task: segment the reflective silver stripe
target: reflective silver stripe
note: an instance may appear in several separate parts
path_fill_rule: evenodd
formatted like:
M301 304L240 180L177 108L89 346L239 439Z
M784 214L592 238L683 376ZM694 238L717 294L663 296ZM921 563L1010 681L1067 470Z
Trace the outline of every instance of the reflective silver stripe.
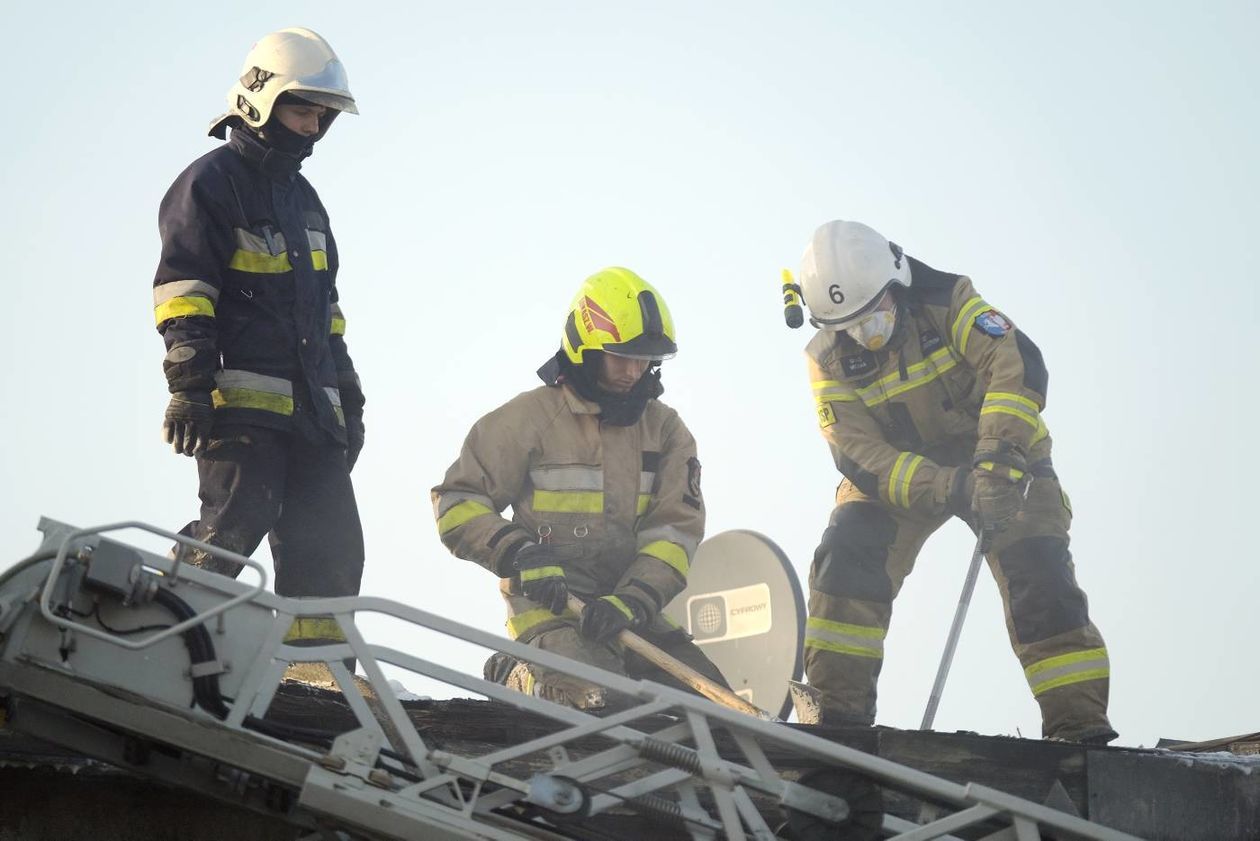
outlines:
M193 295L201 295L216 303L220 294L218 289L203 281L189 279L168 282L153 288L153 301L155 307L159 306L172 298Z
M851 626L810 617L807 626L805 647L814 647L839 653L847 653L862 656L882 658L884 650L883 629ZM837 628L848 627L859 633L844 633ZM811 646L811 642L822 644Z
M339 318L344 319L344 315L338 303L333 303L331 307L331 316L334 320Z
M640 473L639 494L651 494L655 482L655 472L647 472L645 471Z
M326 393L334 407L339 408L342 406L341 398L339 390L334 387L324 387L324 392Z
M435 504L436 516L440 518L456 505L466 501L476 502L484 506L491 511L495 511L495 506L489 497L473 493L459 492L444 492L439 494Z
M814 392L814 398L816 402L851 402L858 399L858 392L838 381L832 380L814 381L811 385Z
M654 542L664 541L676 544L683 548L689 558L693 556L699 544L699 539L693 535L686 533L671 525L662 525L639 531L636 536L638 550Z
M1109 658L1105 648L1098 648L1049 658L1034 664L1025 670L1029 684L1035 697L1051 689L1089 680L1101 679L1109 677Z
M939 374L949 370L956 366L958 359L952 348L945 347L929 355L926 359L907 368L903 380L900 371L888 375L868 386L858 389L856 393L868 407L878 405L898 395L923 385L936 379Z
M308 229L307 232L309 244L312 251L327 251L327 237L324 232L315 230Z
M283 232L278 231L272 232L272 238L276 251L274 255L266 240L262 237L240 228L234 228L238 248L245 251L273 256L285 253L287 247Z
M558 466L556 467L540 467L529 470L530 480L536 489L548 491L599 491L603 489L603 469L581 466Z
M241 370L226 369L215 373L216 385L221 389L246 389L285 396L292 398L292 385L289 380Z

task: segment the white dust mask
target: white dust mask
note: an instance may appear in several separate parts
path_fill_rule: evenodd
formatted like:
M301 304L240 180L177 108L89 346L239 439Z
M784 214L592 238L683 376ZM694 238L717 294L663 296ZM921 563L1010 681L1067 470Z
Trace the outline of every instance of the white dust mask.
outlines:
M891 338L895 327L895 309L877 311L864 318L856 325L846 328L845 332L860 345L868 350L877 351L884 347Z

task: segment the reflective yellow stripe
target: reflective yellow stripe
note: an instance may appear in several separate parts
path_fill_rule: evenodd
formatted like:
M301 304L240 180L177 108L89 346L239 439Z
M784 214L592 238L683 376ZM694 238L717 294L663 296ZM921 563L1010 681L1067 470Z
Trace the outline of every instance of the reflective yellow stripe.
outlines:
M983 310L992 308L977 295L969 300L963 305L951 328L954 345L960 354L965 354L968 341L971 331L972 322Z
M290 627L284 638L285 643L300 641L345 642L347 638L336 620L330 617L310 616L312 617L296 617Z
M547 566L522 570L520 574L520 578L522 582L532 581L544 578L556 577L563 578L565 575L563 568L558 566Z
M1030 446L1048 437L1048 428L1039 414L1038 419L1038 425L1037 430L1034 434L1030 442Z
M836 653L875 659L883 659L883 642L886 632L883 628L853 625L833 621L811 616L807 620L807 630L803 647Z
M1019 469L1005 465L1001 465L992 461L984 461L976 464L976 467L1008 479L1012 482L1018 482L1024 477L1025 473Z
M639 494L637 499L636 508L636 515L641 516L644 514L652 499L652 494Z
M910 508L909 494L909 490L912 478L920 465L924 461L924 457L920 455L915 455L911 460L901 480L899 489L901 498L900 505L904 508Z
M1097 648L1051 657L1033 664L1024 670L1035 697L1051 689L1086 681L1108 678L1110 673L1106 648Z
M609 595L601 598L613 605L629 619L633 621L637 618L632 609L620 598L614 595Z
M807 628L822 630L852 636L881 640L886 637L887 631L881 627L873 626L862 626L838 622L810 615L807 619Z
M924 360L906 367L906 379L902 380L900 371L894 372L869 385L857 390L856 393L868 407L876 406L896 396L934 381L939 375L956 367L958 361L952 349L947 347L934 352Z
M1006 414L1019 418L1034 428L1034 434L1041 430L1040 408L1036 402L1019 394L998 392L991 392L986 395L979 414L982 416L988 414Z
M506 629L511 639L515 640L535 628L547 622L563 619L577 620L578 616L571 611L566 610L558 616L546 608L535 608L513 616L506 621Z
M1078 672L1066 675L1040 683L1033 687L1034 698L1049 690L1063 686L1096 679L1109 678L1109 666L1095 669Z
M1039 413L1040 408L1036 402L1022 395L1014 393L990 392L985 395L985 402L994 401L1010 401L1022 405L1033 413Z
M832 652L876 659L882 659L883 655L882 650L844 644L816 638L807 633L804 643L804 648L812 648Z
M229 264L229 268L250 273L271 274L278 274L293 271L286 252L275 256L268 254L238 249L234 254Z
M814 401L820 405L825 402L855 402L858 398L858 394L855 390L836 380L821 380L810 383L814 393Z
M1004 414L1016 417L1038 430L1039 426L1038 418L1020 410L1012 407L997 405L999 406L988 406L981 409L980 416L995 414Z
M466 500L453 506L438 519L437 525L440 536L475 518L493 513L489 507L480 502L472 500Z
M686 551L682 546L669 541L659 540L649 543L640 549L638 553L657 559L673 568L685 578L689 571L689 559Z
M574 492L550 491L535 489L533 493L533 500L532 504L535 511L569 513L602 513L604 506L603 492Z
M922 457L909 452L901 452L894 464L889 474L886 497L891 504L905 508L909 508L908 497L908 489L909 477L917 467ZM907 466L908 461L912 462Z
M294 404L291 396L245 388L228 387L214 389L211 393L213 404L216 409L235 409L239 408L263 410L286 416L293 415Z
M344 318L333 317L331 321L330 335L344 335L346 328L346 322Z
M215 305L209 298L198 296L187 296L185 297L174 297L154 308L155 322L158 325L171 318L196 315L215 317Z
M313 266L315 270L327 270L328 266L326 251L316 250L311 252Z

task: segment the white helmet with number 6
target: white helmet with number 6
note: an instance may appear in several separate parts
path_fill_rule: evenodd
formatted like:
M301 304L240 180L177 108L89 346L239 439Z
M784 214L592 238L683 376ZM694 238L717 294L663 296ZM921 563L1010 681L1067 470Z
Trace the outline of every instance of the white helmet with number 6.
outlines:
M802 296L810 314L810 321L817 329L844 330L879 305L884 292L893 284L910 286L910 263L900 248L870 227L858 222L835 220L822 225L815 232L803 255L799 275Z

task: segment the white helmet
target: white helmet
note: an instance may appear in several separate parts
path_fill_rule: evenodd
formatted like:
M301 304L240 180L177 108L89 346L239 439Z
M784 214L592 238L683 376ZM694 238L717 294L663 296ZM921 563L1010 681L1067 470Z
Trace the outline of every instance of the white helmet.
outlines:
M276 101L281 94L287 92L336 112L359 113L349 87L345 69L328 43L316 33L306 28L287 28L267 35L255 44L246 57L240 77L227 94L229 110L212 124L209 134L223 138L225 126L235 119L255 128L263 126L269 119Z
M857 222L836 220L823 224L815 232L803 255L799 275L802 296L809 311L811 324L820 329L842 330L877 305L885 291L893 284L909 286L911 269L902 249L868 226Z

